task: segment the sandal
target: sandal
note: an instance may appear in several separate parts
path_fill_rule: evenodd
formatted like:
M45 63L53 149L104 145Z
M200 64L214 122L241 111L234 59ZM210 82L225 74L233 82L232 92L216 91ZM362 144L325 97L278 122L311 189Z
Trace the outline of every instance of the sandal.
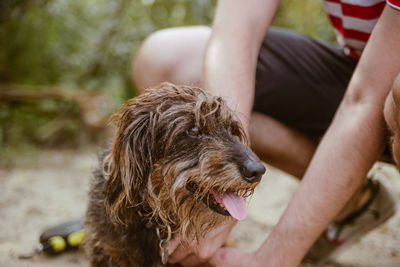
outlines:
M342 250L358 240L362 236L385 222L395 213L396 207L395 201L388 189L379 181L368 178L367 189L371 191L371 196L361 208L355 211L343 220L331 223L326 230L317 240L305 256L303 260L304 263L312 263L319 267L329 259L332 258Z

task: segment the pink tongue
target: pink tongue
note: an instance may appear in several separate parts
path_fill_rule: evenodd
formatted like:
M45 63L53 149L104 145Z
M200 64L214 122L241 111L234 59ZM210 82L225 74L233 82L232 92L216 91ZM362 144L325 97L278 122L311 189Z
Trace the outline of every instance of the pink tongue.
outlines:
M247 210L246 203L243 197L238 195L232 194L220 194L213 192L213 194L218 203L223 203L225 207L232 217L238 220L242 220L246 218L247 214Z

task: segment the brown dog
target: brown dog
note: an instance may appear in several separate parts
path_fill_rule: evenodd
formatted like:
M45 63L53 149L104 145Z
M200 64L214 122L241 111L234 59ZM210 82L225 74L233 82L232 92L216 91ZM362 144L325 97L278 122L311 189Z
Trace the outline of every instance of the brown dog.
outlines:
M257 157L246 145L241 125L221 98L212 96L199 88L164 83L159 86L148 90L142 95L128 101L114 117L118 127L118 131L110 149L106 150L100 158L100 168L96 170L91 184L90 197L86 218L87 240L85 245L92 266L138 266L143 267L160 266L168 260L168 242L175 235L180 234L185 242L202 236L214 227L234 218L240 220L246 216L246 207L245 198L251 194L266 170Z

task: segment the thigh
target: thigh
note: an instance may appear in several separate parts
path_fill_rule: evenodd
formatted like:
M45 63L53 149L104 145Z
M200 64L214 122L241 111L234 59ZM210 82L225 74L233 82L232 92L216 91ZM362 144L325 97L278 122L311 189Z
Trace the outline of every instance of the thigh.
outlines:
M333 46L323 42L314 40L305 36L285 30L272 28L268 33L262 45L259 55L256 76L256 88L254 110L272 117L295 129L308 135L313 138L321 137L329 125L340 102L356 65L357 61L345 55L341 48Z

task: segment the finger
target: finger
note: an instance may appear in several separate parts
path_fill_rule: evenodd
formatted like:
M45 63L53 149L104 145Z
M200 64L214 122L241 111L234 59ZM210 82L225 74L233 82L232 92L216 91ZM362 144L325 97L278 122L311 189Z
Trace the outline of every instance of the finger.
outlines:
M194 246L192 245L183 245L180 241L176 247L175 247L174 251L170 254L168 258L168 262L172 264L177 263L181 261L187 257L187 256L193 252L192 247Z
M177 237L172 239L169 243L168 249L169 255L173 254L174 252L177 248L177 247L181 245L181 240L179 236Z
M198 266L208 261L209 260L201 259L196 255L193 253L191 254L190 254L178 263L181 265L185 267L189 267Z
M219 267L224 267L228 266L233 267L245 266L244 264L246 260L245 259L247 255L234 248L220 248L214 255L210 260L209 262L212 266Z

